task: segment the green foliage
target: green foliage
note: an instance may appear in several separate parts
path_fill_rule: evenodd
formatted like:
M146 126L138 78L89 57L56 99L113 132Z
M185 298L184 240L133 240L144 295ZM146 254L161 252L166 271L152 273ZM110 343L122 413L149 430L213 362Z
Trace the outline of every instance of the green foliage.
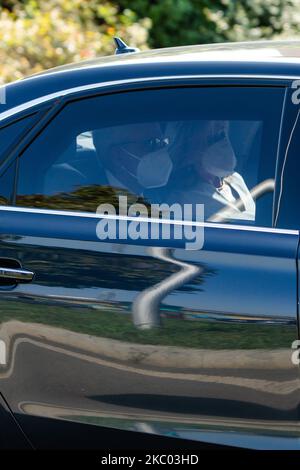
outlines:
M294 339L295 325L289 325L279 328L275 325L244 323L211 322L203 319L199 321L190 321L177 318L163 318L163 327L149 330L138 330L133 324L130 312L123 309L119 313L113 303L109 306L99 309L88 306L77 307L57 302L52 305L37 301L31 302L25 299L19 302L11 300L0 300L0 323L5 323L12 319L30 323L37 323L62 328L68 331L88 334L97 337L109 338L131 343L159 345L215 350L238 349L268 349L289 348L291 343Z
M300 31L300 23L299 0L108 0L49 0L45 2L34 0L2 0L0 4L0 83L11 81L42 70L66 63L113 53L114 47L112 37L117 34L134 46L146 49L148 44L152 47L164 47L191 44L201 44L228 41L256 40L282 37L286 38L295 37Z
M108 1L89 0L49 0L45 2L39 2L35 0L25 0L21 1L11 0L0 4L0 80L5 83L39 71L70 62L93 58L99 55L112 54L114 49L113 36L118 34L133 45L142 48L146 48L148 29L151 23L146 19L137 21L131 10L125 8L121 13L114 4Z
M151 17L152 25L149 36L149 43L151 47L164 47L191 44L201 44L228 41L235 41L268 39L278 35L288 37L299 33L300 16L299 9L299 0L151 0L119 0L118 3L121 9L131 8L137 14L137 18Z

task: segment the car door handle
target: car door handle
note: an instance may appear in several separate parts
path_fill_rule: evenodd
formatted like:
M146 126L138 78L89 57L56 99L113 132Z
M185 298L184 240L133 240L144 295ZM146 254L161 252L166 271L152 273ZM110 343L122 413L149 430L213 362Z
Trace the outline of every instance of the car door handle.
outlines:
M9 280L15 281L21 283L31 282L33 280L34 276L34 272L20 268L13 268L1 267L0 265L0 279Z

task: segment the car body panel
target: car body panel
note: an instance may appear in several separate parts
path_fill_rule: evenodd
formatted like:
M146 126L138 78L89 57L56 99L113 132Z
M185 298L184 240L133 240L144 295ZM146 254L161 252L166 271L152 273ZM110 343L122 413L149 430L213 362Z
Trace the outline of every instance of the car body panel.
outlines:
M299 427L299 365L292 362L292 343L298 339L297 254L299 239L299 229L269 228L204 223L204 248L197 251L187 251L183 240L103 242L97 238L96 229L101 215L0 206L0 259L16 259L24 268L36 272L32 283L0 287L0 336L6 344L7 363L0 365L0 389L23 430L35 446L47 447L47 438L40 439L41 421L52 430L53 423L76 426L79 422L89 432L101 436L106 428L251 448L300 448ZM97 93L147 87L210 84L289 86L300 75L299 42L266 43L262 42L168 49L106 58L52 70L6 86L6 103L0 107L0 124L4 125L33 110L41 111L41 120L14 150L6 156L5 166L30 143L67 100ZM276 181L280 180L288 141L295 117L295 111L289 100L285 105L283 136L278 155ZM63 446L61 433L51 437L49 447ZM138 320L143 327L155 324L155 328L137 329L134 325ZM84 438L77 446L89 447Z
M114 428L223 444L260 448L298 446L298 429L299 382L298 367L292 364L290 345L297 337L297 328L295 259L298 241L298 231L217 227L208 225L205 229L205 244L201 251L186 251L177 240L165 247L148 244L108 243L97 241L96 228L99 216L53 214L49 211L8 209L1 212L1 258L17 256L23 266L36 272L35 282L1 291L1 337L6 338L8 362L1 372L1 388L15 414L25 426L24 430L35 444L32 424L26 428L26 417L53 418L83 423ZM163 323L163 329L134 331L131 317L134 307L143 310L140 297L152 289L164 291L156 311ZM176 272L178 277L188 266L192 275L172 282L165 292L163 287Z
M17 448L21 450L28 450L33 448L32 443L28 439L22 430L20 426L12 413L9 407L2 396L1 394L0 397L0 450L11 450Z

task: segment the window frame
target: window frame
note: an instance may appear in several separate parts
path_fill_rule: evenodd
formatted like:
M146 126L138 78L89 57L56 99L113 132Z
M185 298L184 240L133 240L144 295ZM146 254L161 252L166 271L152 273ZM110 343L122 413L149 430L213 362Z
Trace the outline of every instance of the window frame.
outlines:
M18 163L18 151L23 148L29 138L34 137L36 129L45 119L51 108L44 105L38 108L34 108L30 110L26 110L10 117L8 119L0 120L0 130L16 123L31 116L34 118L24 128L13 142L5 151L3 154L3 158L0 162L0 177L11 165L15 164L13 187L11 193L11 203L14 207L16 197L17 185Z
M278 77L244 76L216 75L212 76L208 75L190 75L188 76L154 77L147 77L140 79L127 79L82 86L63 91L41 98L41 103L34 106L39 114L42 112L41 120L34 126L15 151L10 154L4 163L10 164L13 159L17 159L15 181L13 195L13 205L5 207L19 208L15 204L16 198L17 184L19 173L18 163L24 152L65 107L73 102L84 100L90 98L130 92L165 89L168 88L189 88L216 87L220 88L233 87L244 88L248 87L267 88L280 88L284 90L283 102L281 111L279 133L277 145L277 152L275 156L275 189L273 199L273 205L272 226L270 227L247 225L248 224L239 225L238 221L226 224L215 222L204 222L205 225L210 225L222 227L226 226L239 228L243 227L252 230L254 228L276 230L274 223L274 214L276 210L275 204L276 200L276 190L279 176L278 171L280 167L279 163L283 158L280 152L281 146L281 138L282 126L287 106L286 103L286 93L293 78L283 77ZM71 215L70 210L62 210L42 209L48 211ZM72 211L73 215L90 216L91 212ZM42 210L35 208L23 208L29 211L36 211ZM27 105L30 108L31 101Z
M276 188L274 210L274 227L282 228L289 227L288 229L293 230L300 229L300 221L295 218L293 213L292 217L287 216L286 209L293 206L294 196L291 187L295 187L296 180L291 181L291 184L286 184L286 174L289 174L290 169L290 165L293 165L293 161L297 159L298 155L293 148L296 132L299 137L300 127L300 105L295 105L292 100L293 88L289 87L286 94L285 114L282 132L280 158L277 163L278 184ZM298 196L300 196L300 188L298 184L299 189ZM294 172L292 178L296 178ZM292 225L290 222L292 219Z

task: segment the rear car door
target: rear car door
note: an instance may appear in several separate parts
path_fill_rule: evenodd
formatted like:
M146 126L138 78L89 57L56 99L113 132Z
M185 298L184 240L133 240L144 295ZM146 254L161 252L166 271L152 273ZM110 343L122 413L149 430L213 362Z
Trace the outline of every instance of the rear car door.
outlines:
M19 281L7 275L2 277L0 295L0 336L6 347L6 361L1 365L0 388L20 425L34 444L40 447L66 446L57 431L50 435L41 429L58 429L68 423L68 432L79 423L89 432L75 445L91 447L88 436L100 434L106 428L250 447L298 447L299 368L291 360L291 344L297 337L297 284L296 261L298 234L296 229L274 228L272 220L277 161L286 89L282 86L259 86L249 82L242 85L224 81L211 86L207 83L135 87L82 95L66 101L48 123L40 129L33 141L18 153L16 163L15 195L0 208L0 267L19 273ZM198 164L205 154L203 148L221 142L226 155L232 159L237 181L251 193L252 211L230 209L225 213L210 179L198 185L206 175ZM154 238L150 228L152 204L166 204L155 220ZM194 212L195 204L204 204L204 225L201 210ZM192 210L185 212L185 204L192 204ZM173 212L167 209L177 203Z

